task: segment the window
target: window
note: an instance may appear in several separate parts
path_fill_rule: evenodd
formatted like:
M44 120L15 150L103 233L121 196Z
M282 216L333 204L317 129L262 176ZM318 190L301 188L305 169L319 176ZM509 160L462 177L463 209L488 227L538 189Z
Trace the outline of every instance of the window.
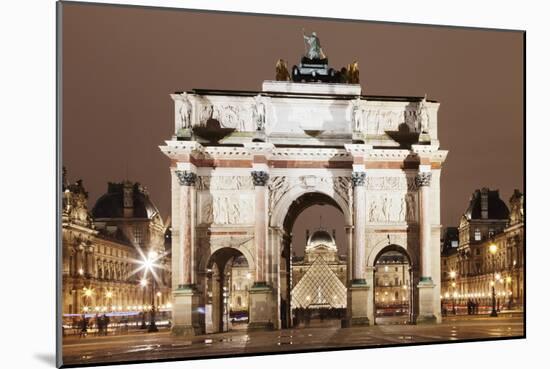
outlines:
M395 272L398 272L398 267L395 267Z
M480 229L478 229L476 228L474 232L474 237L475 241L480 241L481 239L481 233Z
M488 234L489 238L493 237L495 234L495 230L491 228L490 227Z
M134 240L135 244L142 246L143 244L143 230L140 228L136 226L134 229Z

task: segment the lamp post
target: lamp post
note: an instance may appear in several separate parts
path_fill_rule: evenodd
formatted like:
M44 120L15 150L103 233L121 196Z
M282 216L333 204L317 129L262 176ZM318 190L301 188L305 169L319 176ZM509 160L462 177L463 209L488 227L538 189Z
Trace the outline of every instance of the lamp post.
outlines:
M496 317L498 316L496 308L496 304L495 283L495 254L496 254L498 250L497 246L494 242L489 245L489 251L492 255L492 257L493 277L491 282L492 294L492 310L490 314L491 317Z
M146 327L145 307L146 299L145 300L146 292L147 281L144 277L142 280L141 278L140 284L143 288L143 292L142 297L143 295L142 301L143 305L141 311L142 309L142 317L140 329L145 329Z
M150 322L148 332L158 332L158 329L156 325L156 309L155 305L156 287L156 281L151 271L151 303ZM146 270L152 270L153 267L158 255L155 251L151 250L148 254L145 263Z
M511 276L507 276L506 279L507 284L507 288L509 288L509 292L506 288L506 292L509 296L508 303L508 310L511 310L512 306L513 293L512 284L512 278Z
M453 290L452 305L452 309L453 315L456 315L456 308L455 304L456 292L456 284L455 280L456 276L456 272L451 270L450 275L452 282L451 287L452 285Z

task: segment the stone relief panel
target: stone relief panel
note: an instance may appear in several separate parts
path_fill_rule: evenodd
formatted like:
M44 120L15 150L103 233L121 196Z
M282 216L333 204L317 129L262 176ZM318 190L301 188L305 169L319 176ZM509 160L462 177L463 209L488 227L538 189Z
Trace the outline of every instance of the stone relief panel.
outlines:
M229 100L211 97L195 97L194 114L193 126L204 126L211 119L217 120L222 128L231 128L241 132L245 131L250 132L259 130L263 131L269 127L271 107L270 99L262 95L258 95L254 97L246 97ZM182 120L182 118L177 119Z
M252 224L254 221L254 205L253 196L246 194L226 193L208 193L204 192L200 194L199 207L199 224L233 225L244 224Z
M367 195L368 202L367 211L367 219L369 223L388 223L417 222L417 212L416 195L408 193L388 193L378 194L374 193Z
M421 131L429 133L431 127L430 123L435 120L432 116L425 103L419 103L418 106L410 106L403 108L384 108L366 105L364 101L358 102L353 100L350 114L354 131L359 131L371 135L381 135L388 131L403 131L403 129L413 132L421 133Z
M251 176L199 176L197 179L196 188L201 191L208 190L253 190L254 187Z
M418 206L416 185L413 177L397 176L382 176L378 177L367 177L365 183L367 194L367 222L372 223L393 223L416 222L418 218L417 210Z

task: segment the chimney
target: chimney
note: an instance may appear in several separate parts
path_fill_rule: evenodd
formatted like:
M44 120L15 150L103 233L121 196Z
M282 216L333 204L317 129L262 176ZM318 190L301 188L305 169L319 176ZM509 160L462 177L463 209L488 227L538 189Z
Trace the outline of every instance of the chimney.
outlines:
M335 229L333 229L332 234L333 239L336 243L336 233Z
M484 219L488 219L488 199L489 189L487 188L482 188L481 193L481 218Z
M306 245L308 242L310 234L309 229L306 229Z
M133 199L133 187L132 183L128 181L124 181L123 184L123 202L124 212L123 216L126 217L133 217L133 206L134 208Z

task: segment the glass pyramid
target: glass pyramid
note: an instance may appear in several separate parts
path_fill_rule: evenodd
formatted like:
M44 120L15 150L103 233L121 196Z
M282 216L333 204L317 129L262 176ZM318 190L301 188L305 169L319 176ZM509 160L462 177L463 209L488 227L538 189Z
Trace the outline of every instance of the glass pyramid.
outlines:
M347 303L347 287L341 282L336 273L332 271L327 263L322 256L318 256L307 270L291 292L291 308L308 308L312 309L319 308L345 308Z

